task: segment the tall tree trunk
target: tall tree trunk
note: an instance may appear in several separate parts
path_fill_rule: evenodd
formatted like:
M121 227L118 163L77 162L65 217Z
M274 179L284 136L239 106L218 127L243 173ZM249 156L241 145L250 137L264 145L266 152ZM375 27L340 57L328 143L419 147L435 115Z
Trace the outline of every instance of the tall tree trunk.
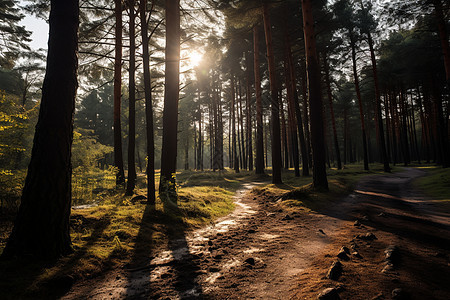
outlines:
M199 100L198 115L199 126L198 131L198 141L197 146L198 144L197 159L197 170L199 170L203 171L203 147L202 128L202 115L200 101L200 90L198 93Z
M197 157L198 153L197 138L197 131L195 119L194 120L194 169L198 170Z
M388 162L392 161L391 160L390 135L390 129L389 112L389 108L388 97L387 93L385 93L384 98L385 117L386 123L386 153Z
M343 116L344 120L343 125L344 145L344 160L343 162L345 166L347 164L347 159L349 158L348 151L349 153L348 140L349 140L348 135L348 119L347 108L344 108ZM351 160L350 158L348 161L350 162Z
M268 8L268 4L264 2L263 11L263 18L265 31L267 54L269 69L269 77L271 93L271 121L272 137L271 141L272 159L272 183L277 184L282 183L281 174L282 161L281 156L280 120L277 89L277 85L275 73L275 65L272 41L271 26Z
M332 95L330 79L329 68L327 56L327 55L326 51L323 56L324 56L323 63L324 63L325 77L327 89L327 93L329 102L330 111L332 126L334 142L334 146L336 154L337 163L338 169L342 169L342 166L339 145L337 135L336 125L335 118L333 103L333 99Z
M259 60L259 37L257 25L253 27L254 51L254 70L255 82L256 104L256 149L255 172L257 174L264 174L264 142L263 123L261 87L260 71Z
M356 47L354 39L353 32L350 31L350 40L352 56L353 73L354 79L355 88L357 96L361 123L362 138L363 146L364 168L364 170L369 170L367 143L365 124L361 95L358 76L357 72L356 57Z
M232 145L233 149L232 153L233 157L233 162L234 162L233 166L236 173L239 173L239 159L237 151L236 142L236 132L235 111L236 113L235 104L235 94L236 96L235 90L234 79L234 75L232 75L231 82L231 93L232 97L231 102L231 111L232 133Z
M406 96L404 91L402 88L400 95L400 108L402 120L401 122L402 124L402 131L401 129L404 154L404 165L407 166L411 161L410 149L409 147L408 138L407 117L408 113L406 100Z
M126 191L126 195L131 196L134 191L136 180L135 153L135 120L136 116L135 105L136 101L135 90L136 90L135 83L135 68L136 70L135 59L136 48L135 39L135 0L129 0L129 15L130 19L129 26L130 51L129 66L129 126L128 149L128 174Z
M426 159L426 163L430 163L430 146L429 131L426 118L423 109L422 100L420 90L418 85L417 90L417 101L419 108L422 136L422 144L424 149L425 147Z
M299 151L297 135L296 124L296 120L294 110L295 112L294 94L293 90L294 86L292 83L292 77L290 73L289 58L289 51L287 50L289 46L289 41L285 38L285 62L286 86L287 90L288 110L289 129L291 140L292 149L291 150L293 154L293 164L296 178L300 176L299 165Z
M117 169L116 180L116 184L123 184L125 181L122 146L121 123L121 87L122 77L121 73L122 51L122 0L115 0L115 19L116 23L115 28L115 50L114 73L114 137L114 165Z
M302 117L300 109L298 93L296 85L296 77L294 65L292 55L289 36L286 29L285 35L286 41L285 40L286 45L285 45L287 52L288 63L291 87L293 92L293 99L294 103L293 103L295 110L295 115L297 119L297 126L300 143L300 147L302 158L302 176L309 176L309 162L306 142L303 128L303 124Z
M399 138L398 128L397 107L396 100L396 96L394 92L391 92L391 98L390 103L391 111L392 123L391 125L392 129L392 133L393 139L392 137L393 143L393 164L396 165L398 161L398 143L400 136Z
M302 90L303 110L303 120L304 134L306 143L307 155L308 166L312 166L311 144L310 131L310 127L309 125L310 123L307 91L308 87L307 86L307 78L306 61L302 61L301 66L302 64L301 79Z
M438 27L438 32L441 43L442 51L444 58L445 71L446 73L447 86L450 87L450 50L447 29L446 22L443 11L442 4L442 0L433 0L433 4L437 23Z
M415 118L414 109L414 105L412 91L411 94L411 116L410 114L412 125L411 123L412 128L412 132L415 150L416 152L418 163L421 164L421 157L419 148L418 143L417 135Z
M241 129L240 134L241 132L242 153L242 167L243 169L247 169L247 160L246 145L244 135L244 125L243 119L244 119L243 115L242 100L241 85L241 81L239 81L239 105L240 125Z
M179 86L180 47L180 0L165 0L166 28L165 66L165 85L164 98L163 121L162 151L161 162L161 177L159 189L161 194L170 191L172 195L176 196L175 174L176 172L177 150L177 136L178 114Z
M250 76L250 70L247 66L247 73L246 84L247 88L246 95L246 116L247 138L247 143L248 165L248 169L249 171L253 171L253 151L252 130L252 125L251 104L251 97Z
M325 153L324 134L322 110L323 105L322 102L321 88L320 71L317 54L314 30L314 23L312 11L311 0L302 0L303 27L304 33L305 46L308 80L308 91L311 119L311 140L313 164L313 188L315 189L328 190L328 185L325 162Z
M281 121L282 145L282 149L284 153L285 154L281 157L284 158L284 163L282 159L282 165L283 167L283 164L285 169L289 169L289 154L288 143L289 145L288 139L286 125L286 120L285 115L282 98L280 96L279 101L279 110L281 117Z
M242 131L242 127L240 127L241 121L241 116L239 108L239 104L241 97L241 90L240 81L238 78L238 85L236 88L236 98L234 98L238 101L235 101L235 111L237 126L237 142L239 151L238 153L239 161L239 165L242 170L243 168L243 150L242 145L243 147L243 141L241 138Z
M381 96L378 79L376 60L373 44L373 41L370 32L367 33L369 46L371 56L372 68L373 75L375 88L376 106L377 126L379 134L381 159L383 163L384 168L384 172L390 172L389 159L386 150L386 146L384 134L384 130L382 121L381 104Z
M146 170L147 176L147 200L150 205L155 205L155 174L154 139L152 98L150 65L149 42L148 28L147 11L147 0L140 0L140 12L141 30L143 53L143 65L144 81L145 103L146 125L146 130L147 144L146 153L148 162ZM150 12L150 14L153 10L153 4Z
M69 220L71 209L71 178L72 174L71 157L71 149L73 137L73 119L77 86L77 70L78 62L77 55L79 16L79 0L60 1L52 0L49 22L49 36L46 72L42 89L42 97L39 116L34 138L33 147L18 214L11 234L2 254L3 257L24 256L31 256L54 259L72 252L69 228Z

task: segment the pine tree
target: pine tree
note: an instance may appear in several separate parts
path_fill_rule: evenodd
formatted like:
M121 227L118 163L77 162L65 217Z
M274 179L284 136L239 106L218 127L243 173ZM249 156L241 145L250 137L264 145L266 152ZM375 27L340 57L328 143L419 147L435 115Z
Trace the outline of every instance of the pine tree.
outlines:
M18 215L9 239L2 255L5 257L31 255L46 258L54 258L68 254L72 251L69 231L69 219L71 207L71 150L73 135L73 118L77 85L77 52L79 17L79 5L78 0L59 1L52 0L49 22L50 26L46 74L43 85L40 112L35 134L31 160L23 191Z

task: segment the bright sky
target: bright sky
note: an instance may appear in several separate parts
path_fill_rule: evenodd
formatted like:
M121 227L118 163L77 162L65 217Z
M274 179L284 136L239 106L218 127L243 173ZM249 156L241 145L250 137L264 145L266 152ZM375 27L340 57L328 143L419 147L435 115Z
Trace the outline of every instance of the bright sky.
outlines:
M24 19L19 23L25 26L27 30L32 31L32 41L30 44L31 48L36 49L42 48L47 50L48 34L48 25L43 19L38 19L34 16L26 15ZM23 4L23 1L20 2Z

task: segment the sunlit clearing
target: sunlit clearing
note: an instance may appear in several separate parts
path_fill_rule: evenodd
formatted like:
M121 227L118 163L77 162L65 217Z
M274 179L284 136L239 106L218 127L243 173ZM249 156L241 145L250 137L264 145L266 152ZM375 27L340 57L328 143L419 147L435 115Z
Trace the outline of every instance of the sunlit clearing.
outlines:
M202 59L202 54L195 51L194 51L190 53L189 60L189 64L193 67L194 67L198 66Z

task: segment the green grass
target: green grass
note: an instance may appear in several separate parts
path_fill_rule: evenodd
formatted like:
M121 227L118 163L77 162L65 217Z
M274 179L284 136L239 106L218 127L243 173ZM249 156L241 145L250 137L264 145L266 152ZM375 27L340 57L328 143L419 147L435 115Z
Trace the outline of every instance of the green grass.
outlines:
M365 176L372 175L385 175L382 164L370 164L370 171L363 170L363 166L359 164L348 164L344 169L340 170L333 168L327 170L327 174L329 189L327 192L313 190L312 185L312 177L295 177L292 169L284 172L282 178L283 184L279 185L271 184L261 187L257 187L253 189L253 193L274 199L278 199L280 204L285 207L288 211L307 212L316 212L335 204L352 191L356 182ZM403 170L399 167L392 167L392 173Z
M31 261L18 261L0 262L0 291L9 290L8 295L12 298L31 297L50 292L50 287L67 274L77 280L96 276L119 265L132 264L139 260L145 260L155 249L166 246L170 239L182 237L187 231L204 226L229 213L234 209L233 196L242 183L257 178L249 172L236 173L227 170L219 173L208 171L202 172L186 171L177 174L179 199L176 209L166 209L158 197L154 211L144 203L133 201L131 197L125 197L122 189L110 189L96 195L94 199L86 199L83 203L96 202L98 206L81 209L73 209L71 216L71 236L74 253L53 263L38 263ZM141 173L138 177L136 195L146 195L145 181ZM4 246L11 226L0 232L0 253ZM61 289L52 288L55 297L62 293Z
M414 181L414 185L423 191L426 195L435 200L435 203L448 209L450 209L450 168L444 168L436 166L423 166L419 168L427 172L427 176L421 177Z
M158 198L154 211L144 203L133 201L131 197L123 197L124 190L115 188L107 190L95 195L95 199L84 199L86 203L95 201L99 206L82 209L73 209L71 217L71 237L75 253L51 263L39 263L32 261L20 261L0 262L0 290L9 290L11 298L32 297L40 293L53 290L55 298L64 292L59 288L55 288L55 283L66 275L70 275L77 280L96 276L110 269L123 265L146 264L155 249L166 247L170 239L183 237L190 229L202 227L231 212L234 207L232 198L235 192L244 182L255 181L270 181L270 176L256 176L252 172L242 171L238 174L229 169L220 172L204 171L185 171L177 173L178 205L175 209L167 209ZM349 165L343 170L329 170L330 193L318 193L311 189L311 176L294 178L292 169L283 173L283 185L267 184L254 190L255 193L282 197L282 204L286 209L309 212L317 211L349 193L354 183L363 175L382 173L382 165L372 165L372 171L362 171L361 165ZM138 174L136 195L146 195L144 174ZM10 230L0 231L0 250L3 247ZM270 169L265 172L270 175ZM156 183L159 182L157 173Z

